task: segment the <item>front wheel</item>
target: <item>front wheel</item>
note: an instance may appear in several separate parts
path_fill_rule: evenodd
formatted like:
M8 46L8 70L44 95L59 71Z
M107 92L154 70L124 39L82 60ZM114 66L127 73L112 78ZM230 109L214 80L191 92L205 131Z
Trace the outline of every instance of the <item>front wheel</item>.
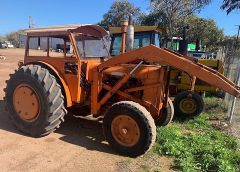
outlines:
M105 115L103 125L105 136L110 145L116 150L122 154L129 156L138 156L143 154L149 150L155 142L156 136L156 127L153 119L148 111L144 107L137 103L129 101L123 101L117 103L113 105Z
M201 114L204 108L204 103L203 99L198 93L190 91L183 91L175 96L174 102L175 114L176 116L185 118L190 117L195 117Z

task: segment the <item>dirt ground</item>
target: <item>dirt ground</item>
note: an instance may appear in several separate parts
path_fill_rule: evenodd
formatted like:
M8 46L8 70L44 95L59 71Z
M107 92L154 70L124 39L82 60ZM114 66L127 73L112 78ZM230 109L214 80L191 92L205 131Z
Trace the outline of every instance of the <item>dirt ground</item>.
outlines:
M164 157L160 157L151 152L141 157L135 159L121 156L115 153L104 140L101 123L93 121L77 118L70 118L66 120L56 132L41 138L31 138L18 131L11 123L8 118L4 106L3 100L4 92L2 91L5 87L5 82L9 77L9 73L13 73L15 68L17 70L17 62L23 58L24 51L21 49L0 49L0 55L6 56L5 60L0 58L0 171L58 171L56 172L65 171L118 171L122 172L135 171L170 171L172 160Z

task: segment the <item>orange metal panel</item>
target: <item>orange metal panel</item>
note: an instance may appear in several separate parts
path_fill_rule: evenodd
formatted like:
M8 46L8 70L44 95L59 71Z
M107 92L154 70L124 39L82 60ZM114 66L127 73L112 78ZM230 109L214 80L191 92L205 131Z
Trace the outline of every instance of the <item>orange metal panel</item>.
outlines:
M151 102L149 102L136 98L122 91L119 90L115 92L120 95L121 96L122 96L128 100L131 100L138 103L142 105L150 112L154 119L157 119L159 115L159 109L157 109L154 105L153 106ZM103 84L103 88L105 88L107 90L112 90L112 87L109 86L105 84ZM160 110L162 107L161 105Z
M125 90L125 92L133 92L137 91L144 90L152 88L161 86L162 84L163 83L158 83L156 84L146 85L139 87L130 88Z
M70 90L68 86L69 86L69 83L67 82L66 81L62 74L58 72L58 69L57 71L58 68L56 68L49 63L42 61L37 61L34 57L33 59L29 58L28 57L25 61L25 65L26 64L33 62L41 63L47 66L57 75L63 86L63 87L65 94L67 106L68 107L72 106L72 98Z
M66 74L64 68L65 61L66 62L76 62L75 58L68 58L64 59L63 57L61 58L39 57L27 57L24 59L24 63L44 62L44 64L47 64L51 66L57 71L58 75L62 77L66 83L66 84L69 88L71 95L71 97L72 101L76 103L79 102L78 95L79 94L78 92L80 85L77 76L72 74Z
M159 86L157 87L153 87L144 91L143 98L142 98L144 101L151 102L152 105L158 109L158 113L159 112L162 106L163 100L164 100L164 96L163 91L164 93L164 87L165 83L164 78L165 72L165 68L161 68L155 71L149 72L147 74L147 78L144 79L144 85L147 85L159 83Z

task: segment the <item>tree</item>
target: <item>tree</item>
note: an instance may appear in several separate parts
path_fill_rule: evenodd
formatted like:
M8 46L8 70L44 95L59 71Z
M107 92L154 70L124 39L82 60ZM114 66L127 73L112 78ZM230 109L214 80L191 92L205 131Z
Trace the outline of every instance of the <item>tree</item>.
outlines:
M138 22L138 20L141 15L140 8L136 7L132 4L130 3L126 0L118 0L113 3L108 11L108 12L103 15L103 20L99 23L98 24L105 28L107 28L110 26L119 26L121 25L121 21L124 20L128 19L128 16L132 14L133 15L133 19L137 22Z
M173 35L176 31L176 27L180 20L184 22L185 21L180 19L184 19L187 16L200 11L203 7L211 2L211 0L150 0L151 4L151 10L149 15L145 16L145 18L143 17L142 23L145 24L149 23L158 25L162 26L167 29L166 30L169 36L171 39ZM186 23L180 23L183 25ZM155 18L154 19L154 20L151 19Z
M224 0L222 5L221 8L221 9L226 10L227 14L231 13L234 9L235 10L240 9L240 0Z
M219 47L220 46L221 46L224 40L224 35L223 30L219 29L217 26L215 21L211 19L207 19L201 18L197 16L193 15L189 16L185 19L186 24L189 26L189 29L187 33L188 41L191 42L196 42L197 40L201 40L201 44L206 46L207 50L213 52L217 51Z
M5 41L7 39L5 37L1 36L0 37L0 41Z
M19 43L19 38L20 34L23 34L25 32L22 30L18 30L20 31L12 32L6 35L6 39L12 43L15 47L19 47L20 41Z

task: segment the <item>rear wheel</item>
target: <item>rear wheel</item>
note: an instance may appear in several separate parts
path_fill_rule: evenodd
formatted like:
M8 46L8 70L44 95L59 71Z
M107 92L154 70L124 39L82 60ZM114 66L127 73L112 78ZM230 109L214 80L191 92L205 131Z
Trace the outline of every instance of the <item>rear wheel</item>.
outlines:
M38 65L28 65L22 67L14 74L10 78L7 82L6 95L5 99L7 107L9 111L9 117L19 130L29 135L36 137L44 136L56 130L64 120L63 119L67 112L64 106L64 97L63 97L60 85L57 83L55 77L49 73L48 69L45 69Z
M160 126L165 126L169 124L169 122L170 124L174 116L174 107L172 102L170 98L168 98L168 104L167 108L163 108L161 111L161 116L156 120L155 121L156 124Z
M204 108L204 102L202 97L197 93L190 91L184 91L175 96L174 102L175 114L176 116L185 118L188 117L195 117L201 114Z
M123 101L117 103L113 105L105 115L104 120L104 130L105 136L110 145L116 150L122 154L130 156L138 156L143 154L151 148L155 141L156 137L156 127L153 119L148 111L144 107L137 103L129 101Z

